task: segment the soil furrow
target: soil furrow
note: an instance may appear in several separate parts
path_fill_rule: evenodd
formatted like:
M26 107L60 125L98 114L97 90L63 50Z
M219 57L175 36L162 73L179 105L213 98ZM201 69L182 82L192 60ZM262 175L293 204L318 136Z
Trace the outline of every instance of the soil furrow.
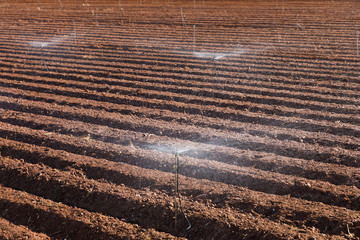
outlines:
M201 159L206 159L225 162L239 166L256 168L261 170L277 172L289 175L289 174L310 179L316 179L329 182L333 184L360 186L358 174L360 174L356 169L347 167L342 167L335 165L312 161L314 165L312 168L308 168L309 160L303 160L291 158L286 158L280 159L276 154L264 154L262 155L255 151L247 150L239 150L229 147L218 145L213 146L206 144L198 144L196 152L185 152L184 155L195 157ZM164 142L162 138L157 135L140 135L133 131L121 130L107 127L106 129L98 125L93 124L84 127L81 121L66 121L62 125L56 123L55 119L40 115L34 116L23 115L18 112L9 112L3 118L2 122L14 124L30 127L33 129L41 129L48 132L47 134L58 133L92 139L103 142L120 144L125 146L131 143L144 149L154 149L157 144ZM187 145L186 141L180 143L177 139L178 145ZM332 171L333 166L337 168L337 171ZM28 118L37 120L28 121ZM170 138L167 142L175 140ZM16 114L16 118L10 116Z
M196 58L197 55L192 52L180 51L176 51L172 50L172 54L166 55L160 52L138 49L143 54L149 54L149 56L145 55L130 55L134 52L129 50L135 48L129 48L119 45L115 48L118 52L114 55L114 49L108 50L102 45L99 45L103 48L96 47L96 45L84 46L73 48L72 44L53 47L42 51L42 55L37 51L31 50L27 47L20 50L19 46L9 47L8 43L0 50L5 54L18 60L20 54L25 55L27 60L36 60L39 55L44 57L44 60L51 62L54 59L66 64L65 60L72 62L77 59L81 59L80 57L87 48L91 48L91 52L95 60L103 62L104 66L109 66L109 63L126 64L124 63L140 64L150 66L158 66L183 68L187 67L195 69L202 69L204 63L210 68L213 63L214 59L209 56L207 57L205 53L199 52L198 55L205 54L204 59ZM298 59L295 61L284 61L284 55L280 60L269 58L265 52L260 55L247 55L245 52L240 59L235 54L227 56L227 52L219 53L213 52L214 56L222 54L232 61L218 61L218 65L217 70L228 74L238 72L241 66L251 66L255 69L260 70L270 70L296 72L301 73L305 72L326 75L331 75L335 73L350 77L358 77L357 71L352 68L356 65L350 64L342 66L333 65L319 69L319 65L325 65L323 62L317 61L316 64L312 62L303 62ZM68 51L66 55L63 54L64 51ZM187 57L187 61L183 60ZM174 60L177 63L174 65Z
M258 95L272 97L283 97L286 99L294 99L295 101L304 100L312 102L316 100L322 102L341 104L342 107L351 105L351 103L356 106L358 102L356 96L358 95L343 93L338 91L330 90L322 94L313 93L309 94L307 93L289 94L291 90L293 93L295 89L289 89L285 87L276 87L272 86L268 89L264 90L264 86L252 83L250 85L248 80L238 82L236 86L223 83L219 85L220 82L215 85L211 83L192 84L188 80L184 81L177 79L169 79L165 82L153 77L145 77L137 75L135 76L130 73L123 74L113 73L105 75L96 73L92 73L91 77L67 72L66 78L64 73L61 74L53 72L49 72L45 73L36 71L36 75L45 79L50 79L47 77L52 77L53 79L74 80L76 79L80 83L101 83L103 86L106 85L115 87L120 86L134 87L152 90L156 89L165 89L166 92L170 91L174 93L181 93L195 95L201 95L208 96L219 99L228 99L234 101L241 92L242 96L248 96L247 101L255 103L261 101ZM28 71L11 69L7 78L17 75L11 73L31 74ZM19 77L26 81L30 81L28 79L23 77L23 75L19 75ZM323 96L329 94L340 96L333 97ZM71 85L71 82L70 82L62 86ZM235 90L238 94L234 94ZM243 97L240 101L244 101ZM158 85L155 88L154 84Z
M70 120L76 120L80 119L84 122L92 124L93 123L114 128L134 131L145 134L154 134L154 135L170 137L201 143L211 143L214 145L223 145L237 148L243 150L249 150L272 153L282 156L292 157L323 162L334 163L349 166L358 167L358 161L359 157L357 151L348 150L334 151L332 148L310 144L302 143L307 151L294 148L291 142L259 137L252 139L246 134L212 129L195 127L178 123L173 126L166 126L172 123L159 120L150 120L142 117L128 116L116 113L105 112L100 110L97 111L89 110L87 114L78 114L79 109L60 105L55 108L56 104L51 104L43 103L42 106L34 106L30 101L18 99L18 104L7 104L6 101L2 101L2 108L17 111L32 113ZM137 124L139 120L143 123ZM153 125L156 122L157 127ZM102 115L107 117L100 117ZM48 106L48 108L43 107Z
M64 52L65 49L69 51L84 51L90 49L95 55L108 56L118 59L124 57L131 60L140 59L148 60L152 59L155 60L160 58L163 61L173 62L175 61L181 64L188 63L195 64L203 62L207 62L206 58L195 58L192 51L179 50L175 53L173 48L165 47L152 47L150 48L146 46L125 46L121 44L113 45L102 43L98 45L89 43L88 46L85 42L81 45L77 45L75 49L72 44L67 44L65 43L60 46L53 46L45 51L53 55L56 53ZM264 51L261 55L255 55L244 52L240 58L235 55L228 56L233 60L230 62L226 61L222 62L224 66L233 66L233 63L257 63L257 65L265 64L265 66L272 64L276 66L284 66L288 65L297 69L302 66L306 70L311 69L318 70L320 73L325 70L330 71L338 70L343 71L348 70L347 74L357 72L350 68L356 66L356 59L346 59L342 58L337 59L319 56L316 62L310 60L309 55L295 56L285 52L281 55L275 55L272 53ZM2 50L3 51L8 50L8 53L21 53L25 54L30 52L35 53L34 51L29 51L28 47L21 50L14 51L9 47L15 43L9 39L9 41L3 40L6 44ZM134 53L133 50L147 55L135 55L136 58L127 58L128 54ZM88 36L95 40L98 35ZM318 65L324 66L322 69L318 69ZM114 54L114 50L118 50L117 54ZM24 44L28 45L28 42L24 43ZM188 61L184 61L185 57ZM209 59L212 57L206 57Z
M198 114L211 117L220 117L224 119L232 119L244 122L258 122L265 125L270 124L277 126L287 126L291 125L295 128L300 128L308 125L308 128L318 128L324 130L326 127L326 132L334 134L340 130L340 134L344 135L348 135L347 133L358 136L356 128L352 125L341 124L341 128L330 126L341 122L333 123L329 121L316 121L325 123L323 126L314 124L314 121L303 119L296 118L292 120L292 123L287 123L280 124L282 117L276 120L266 121L274 117L267 113L267 118L256 119L255 117L245 116L254 114L246 110L237 110L230 107L225 108L225 111L221 114L217 107L209 105L201 105L184 102L173 101L173 100L164 102L166 99L145 98L132 91L126 91L131 95L121 95L114 93L107 93L108 90L104 89L105 92L89 91L79 89L75 93L73 88L57 87L60 89L58 90L41 87L37 87L35 89L41 89L42 92L64 94L74 97L80 97L100 101L105 101L111 103L120 103L118 102L129 104L135 106L143 106L153 108L166 109L178 112L183 112L185 111L189 113ZM31 86L23 88L31 90ZM22 85L17 84L17 88ZM341 131L342 129L346 129L346 131ZM289 121L288 117L284 118ZM187 107L183 107L185 103ZM306 123L310 121L310 125ZM61 91L62 88L66 91ZM16 85L16 80L14 78L15 83Z
M22 191L13 190L5 187L0 187L0 207L4 210L1 215L4 218L8 219L17 224L21 224L29 226L35 230L47 233L53 239L61 239L65 238L80 239L166 239L176 239L169 234L157 232L152 229L143 229L135 225L129 224L112 217L86 211L86 210L68 206L64 204L35 196ZM43 174L48 174L40 167L39 166L40 173L44 171Z
M236 96L230 96L231 100L220 100L224 94L216 92L210 92L191 90L195 92L193 96L186 97L185 93L165 94L161 94L166 90L162 91L156 87L157 90L152 91L146 90L149 94L144 95L143 90L132 86L124 88L116 86L109 87L108 85L86 85L55 83L36 79L36 83L31 83L34 81L27 79L22 79L30 82L25 83L19 79L17 80L10 80L2 79L0 85L7 88L11 87L19 89L29 90L33 92L42 92L54 94L62 96L68 96L71 89L73 97L76 93L83 94L85 90L87 95L96 95L100 97L106 96L107 93L121 99L121 96L143 98L145 102L148 99L160 99L177 104L186 102L186 103L208 107L213 106L219 108L239 110L248 112L261 113L272 115L276 115L284 117L297 117L297 118L331 122L346 123L354 125L358 124L359 120L355 114L349 114L347 118L335 113L324 113L324 108L322 111L316 110L309 112L303 109L294 109L279 105L274 106L271 100L264 98L261 101L259 96L254 98L253 96L240 94ZM52 88L52 85L59 86L55 92ZM18 95L9 93L15 97L22 97ZM218 96L219 100L213 99ZM259 99L260 101L255 100L253 99ZM65 85L65 87L60 86Z
M359 89L357 86L349 86L347 82L332 81L328 81L325 83L314 82L314 79L291 79L291 81L280 78L282 80L274 80L279 77L272 75L271 79L268 75L262 75L263 79L259 78L259 74L256 75L246 68L245 75L241 77L241 82L238 81L238 77L234 78L234 76L226 76L227 78L225 82L223 79L224 75L220 76L223 78L214 78L214 65L209 66L207 61L205 69L211 69L209 76L202 76L207 78L206 80L202 79L196 79L202 75L193 76L190 71L182 71L188 75L185 77L173 72L171 76L157 70L157 74L152 74L148 72L144 72L144 67L138 67L135 69L139 71L138 75L142 70L141 77L157 77L159 80L159 74L167 78L166 81L174 81L174 76L178 80L187 80L185 84L189 84L189 79L193 80L190 84L194 81L197 81L203 85L206 84L208 88L213 88L218 89L218 84L221 83L225 89L231 90L239 85L246 85L245 83L261 82L263 84L267 84L270 82L268 81L281 83L281 85L286 84L292 86L299 86L301 90L303 87L316 86L317 90L318 87L329 88L325 93L326 96L334 90L341 96L345 96L354 97L359 96L355 93L350 95L341 93L351 89L355 91ZM122 66L121 71L118 67L100 66L93 61L85 66L83 61L81 65L75 61L72 65L66 64L58 59L54 62L51 62L52 66L60 66L62 70L58 70L61 72L65 70L69 74L77 74L81 72L93 72L95 68L97 70L92 75L100 77L107 77L111 76L119 78L127 78L126 74L133 74L134 69L128 66ZM38 74L46 76L44 62L39 58L34 63L26 62L41 71ZM14 65L16 69L18 64L24 65L24 61L20 62L8 59L5 62L18 62ZM104 73L104 69L108 69L112 74ZM144 81L154 81L152 78ZM232 83L228 79L234 79ZM272 85L266 87L272 89ZM293 76L292 78L297 78L299 77ZM63 73L61 77L65 77ZM161 83L164 81L156 81ZM195 68L191 70L194 72ZM210 83L216 84L214 86Z
M66 1L62 0L36 1L0 1L0 190L0 239L173 239L181 237L187 239L360 239L360 201L360 129L359 30L356 26L360 17L359 4L356 0L292 1L221 1L146 1L116 0Z
M304 42L299 39L299 32L295 31L286 35L285 37L285 41L281 41L273 32L269 31L267 35L263 33L262 37L259 36L257 27L249 27L246 32L242 30L240 26L234 29L240 29L235 32L229 32L228 28L221 26L221 29L205 29L207 26L198 22L194 22L199 29L203 29L202 31L198 31L197 38L198 36L197 44L201 46L210 44L214 47L221 48L229 41L225 41L220 37L216 37L216 35L224 35L224 33L236 38L239 33L249 38L252 35L257 35L257 39L261 40L275 47L283 46L284 48L285 42L287 48L307 49L314 48L314 43L319 42L319 38L313 37L312 40L309 36L309 41ZM121 40L116 34L115 37L105 36L112 41L126 41L130 39L136 39L140 41L143 41L145 35L147 39L154 42L159 41L165 42L164 36L155 36L160 34L161 29L154 27L152 23L127 22L133 26L130 28L125 28L122 32L121 30L117 32L121 36ZM327 41L321 50L324 52L331 49L332 53L351 56L352 54L353 56L352 49L348 44L344 44L346 38L351 39L350 34L346 35L342 34L341 38L334 39L332 42ZM179 37L179 33L185 29L178 24L176 25L178 26L161 23L163 32L166 29L169 33L169 38L165 40L168 45L180 46L184 44L183 37ZM103 22L101 23L93 21L87 21L87 27L93 26L93 34L99 35L99 31L95 31L98 29L109 29ZM320 36L324 38L325 37L334 38L335 32L332 33ZM148 25L152 25L150 30L145 31L142 29ZM122 24L122 20L112 19ZM174 31L168 27L177 28L177 31ZM187 35L190 35L190 29L188 28ZM341 50L337 50L336 47L341 46ZM256 42L251 42L252 45L257 45ZM68 21L69 24L72 28L72 22ZM298 28L295 23L292 27ZM59 24L55 24L51 27L55 27ZM315 31L313 34L320 34ZM240 38L238 42L243 42ZM131 34L128 32L134 32Z
M274 88L273 86L266 92L263 91L263 87L264 86L252 83L251 84L245 83L243 79L241 83L239 81L238 85L246 86L245 88L241 88L222 83L221 90L218 85L214 85L206 83L198 84L193 84L188 81L182 81L179 79L168 79L164 86L178 84L182 85L186 89L192 89L197 88L203 93L207 94L206 90L210 89L214 89L218 92L222 93L221 96L229 96L228 98L232 99L237 95L233 95L234 91L238 92L240 90L245 91L246 94L246 88L252 87L258 89L258 93L265 94L269 95L269 96L273 95L270 90L285 90L286 94L288 89L291 91L295 89L291 89L284 87L278 87ZM119 83L117 79L124 79L121 81L139 82L143 82L145 81L150 88L154 88L151 84L164 84L164 82L153 77L149 78L145 78L138 75L136 76L131 76L131 72L125 75L121 74L111 74L111 78L109 80L109 75L101 75L101 80L97 79L93 77L89 78L73 73L69 73L69 77L65 77L65 75L52 72L51 74L54 78L61 79L75 80L76 79L81 82L100 83L104 85L113 86L123 85L123 83ZM329 101L327 102L337 101L342 99L349 103L355 99L356 99L357 95L345 93L329 89L323 94L333 94L338 95L342 98L330 99L325 99L322 101ZM309 100L315 98L317 93L306 96L301 97L305 100L307 99ZM49 77L49 73L45 74L45 76L42 72L38 72L39 76ZM293 98L297 98L297 95L290 95L287 97ZM27 72L17 70L15 72L27 73ZM22 79L29 81L26 77L25 79L22 75ZM213 94L212 93L213 97L218 97ZM312 89L311 87L311 92L315 92ZM277 83L272 82L273 85ZM338 88L342 88L339 85ZM350 98L344 98L348 96ZM12 72L15 71L13 68ZM93 73L96 75L98 73ZM292 84L294 85L294 81ZM178 90L174 90L175 92ZM353 102L356 103L357 101Z
M244 131L253 136L264 136L283 141L288 140L313 144L331 147L339 147L352 150L358 150L360 147L357 142L350 139L346 139L346 143L341 137L335 140L336 136L319 136L324 134L318 133L316 137L310 136L305 132L295 130L292 136L288 130L282 132L281 128L273 129L269 128L265 130L265 126L263 124L260 128L255 123L251 126L250 130L246 130L243 125L232 121L231 124L217 124L213 118L196 115L185 114L181 113L173 113L169 114L167 110L152 110L152 114L147 113L148 108L137 107L127 108L127 105L121 104L112 104L111 106L107 106L100 102L89 100L88 99L86 105L83 98L76 98L63 95L60 100L53 94L42 93L25 90L22 90L20 95L19 92L19 88L3 88L0 95L5 96L24 99L33 101L37 101L61 105L82 107L82 108L98 110L103 110L107 112L117 112L126 115L133 115L146 118L163 120L168 122L175 121L179 123L185 123L188 125L194 125L202 127L225 130L236 132L244 132ZM275 129L277 133L273 133Z
M290 194L294 197L308 200L321 202L332 205L344 207L351 209L358 210L358 206L357 202L360 194L360 190L356 188L345 186L335 186L325 182L312 180L249 168L235 166L231 164L214 161L184 157L183 175L190 177L201 178L218 181L229 184L246 187L252 190L273 194L282 195L286 195ZM106 159L117 162L123 162L151 169L161 169L170 173L174 168L169 161L169 154L151 151L137 148L130 145L125 147L120 145L111 144L87 139L74 137L58 134L44 134L44 131L39 132L21 127L12 126L11 131L5 130L6 126L2 125L2 134L12 140L38 145L40 144L44 146L59 150L64 150L72 153ZM269 190L268 185L275 186Z
M344 111L353 111L352 107L358 105L358 100L354 98L336 97L320 96L317 94L295 94L289 91L270 89L264 90L253 85L249 86L240 83L235 87L224 86L218 84L214 86L207 84L197 85L192 85L190 89L186 81L184 85L179 79L175 85L174 79L171 79L167 82L158 82L155 87L152 79L142 79L139 75L133 76L131 74L121 75L114 73L109 74L100 76L96 73L87 72L87 74L91 74L92 78L84 75L73 75L72 73L61 70L62 74L57 73L43 72L36 72L38 77L37 82L43 82L47 79L51 79L54 84L60 84L63 86L72 86L76 87L79 84L83 84L88 82L97 83L101 83L101 88L107 84L113 87L123 87L141 89L148 91L150 96L152 90L158 90L164 93L180 94L194 97L199 96L215 98L219 101L223 100L236 101L244 101L244 96L246 96L246 102L269 105L275 104L280 106L283 105L292 108L308 108L316 111L316 106L319 102L330 107L328 111L339 111L339 109L333 108L335 104L340 107L345 108ZM18 75L17 79L22 79L29 82L29 79L23 77L23 74L30 75L30 72L22 70L15 70L10 68L7 72L4 67L3 78L11 78ZM74 79L78 79L77 84L73 84ZM53 81L56 79L62 79L62 81ZM38 78L44 77L42 81ZM304 100L306 105L302 104ZM97 79L93 79L96 75ZM116 89L111 90L116 92ZM235 90L237 94L234 94Z
M285 197L264 195L260 193L246 190L242 188L232 187L215 182L209 184L205 181L192 178L181 178L181 193L193 201L197 200L218 207L224 206L228 204L236 209L247 212L255 211L263 217L283 222L289 220L296 222L296 226L300 227L303 225L312 226L307 220L309 215L317 219L325 224L318 223L317 228L328 234L341 234L341 228L345 229L345 225L340 226L339 221L348 222L352 222L356 224L358 213L347 210L345 215L340 217L338 211L328 212L333 210L326 206ZM104 180L121 185L125 185L137 189L150 189L153 191L161 191L171 195L174 189L173 175L165 173L159 175L157 171L139 168L125 164L119 164L78 155L71 154L56 150L32 146L32 152L24 150L20 143L8 141L1 143L7 147L1 149L2 156L8 155L25 160L32 163L43 163L51 167L69 171L78 176L84 175L88 178L100 180ZM316 205L316 208L322 208L320 212L309 211L308 204ZM219 200L219 196L226 194L227 198L222 201ZM352 232L359 228L354 225L352 225ZM287 206L283 204L284 198L289 202ZM238 195L234 193L238 191L242 193ZM283 214L285 218L279 218ZM292 205L298 206L294 209ZM339 211L344 214L344 210ZM329 231L324 227L329 227ZM340 220L345 218L349 220Z
M21 240L30 239L37 240L37 239L41 240L48 239L50 240L50 237L44 234L40 233L36 233L32 231L24 226L18 225L16 225L1 217L0 218L0 239L8 240L15 239ZM4 187L0 186L0 190L4 189L2 188Z
M75 205L93 211L101 212L116 217L126 218L129 222L138 222L143 226L155 227L157 229L167 232L174 232L173 226L164 225L164 221L170 223L175 211L171 205L173 198L159 193L155 194L147 191L137 190L136 191L126 187L115 186L81 178L43 166L21 162L9 158L8 161L2 163L0 170L3 177L5 173L8 178L1 177L2 183L6 186L15 187L43 197L48 198L68 204ZM203 228L205 224L215 230L206 232L208 237L213 236L232 238L244 237L245 234L254 238L271 239L275 238L280 239L286 239L292 235L281 237L273 230L280 227L288 228L308 238L315 235L320 238L325 238L327 236L313 231L299 229L283 224L272 222L265 219L258 218L256 228L252 225L248 224L248 219L254 217L249 214L245 213L238 214L227 208L222 211L228 215L225 219L218 218L220 213L215 209L196 202L190 202L183 198L183 205L188 207L187 213L193 224L193 231L188 232L189 237L207 237L205 236L197 236L194 230ZM185 228L186 224L182 222L178 225ZM154 216L148 220L142 216ZM14 178L23 180L14 182ZM153 195L154 199L148 198L149 195ZM255 230L261 228L260 232ZM220 229L222 234L218 235Z
M125 68L142 71L145 67L149 73L154 72L158 74L168 74L168 68L172 67L172 75L179 75L186 74L199 77L214 77L214 71L220 78L236 79L236 75L243 74L241 75L249 74L259 76L266 78L270 75L273 76L290 78L301 79L304 81L312 81L315 79L321 82L335 82L331 84L341 83L339 82L358 84L357 75L351 76L347 76L347 74L341 74L337 75L335 80L333 73L313 73L304 69L300 69L289 71L288 68L274 70L274 67L269 67L263 71L257 63L247 63L243 61L240 61L238 66L233 68L223 67L222 63L215 63L212 59L208 59L208 61L200 66L192 66L188 64L184 65L174 63L167 65L154 62L150 65L143 61L125 60L121 58L114 59L105 64L103 54L77 55L76 56L62 55L55 57L48 53L40 51L36 51L34 57L27 57L26 60L30 62L33 61L41 61L41 66L48 62L49 68L53 63L55 67L59 63L62 65L68 64L69 62L76 63L83 59L90 61L86 65L102 67L102 69L110 67L114 69ZM11 56L15 57L19 55L7 54ZM49 56L54 58L45 58ZM83 61L82 66L86 63ZM295 72L299 70L299 74ZM270 72L266 70L273 70ZM337 72L336 69L333 70Z

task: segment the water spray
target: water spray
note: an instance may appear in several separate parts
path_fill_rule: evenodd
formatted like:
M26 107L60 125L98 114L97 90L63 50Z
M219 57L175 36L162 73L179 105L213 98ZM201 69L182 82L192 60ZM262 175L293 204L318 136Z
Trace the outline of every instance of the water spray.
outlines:
M73 22L74 27L74 31L72 34L68 35L63 35L63 36L50 39L47 41L32 41L27 43L32 47L36 48L40 48L41 59L42 63L48 72L49 72L49 69L46 63L45 64L44 49L52 45L54 45L62 42L68 39L71 39L74 35L75 37L75 44L77 40L76 37L76 28L74 20Z
M186 24L184 18L183 12L183 8L181 6L181 14L183 27L186 27Z
M175 173L175 197L174 201L175 213L175 232L177 235L178 231L178 219L179 207L180 209L180 210L184 216L188 224L188 227L185 229L184 234L186 234L191 228L191 224L189 220L182 207L181 199L179 191L179 159L180 155L179 152L176 152L175 155L175 161L174 165Z

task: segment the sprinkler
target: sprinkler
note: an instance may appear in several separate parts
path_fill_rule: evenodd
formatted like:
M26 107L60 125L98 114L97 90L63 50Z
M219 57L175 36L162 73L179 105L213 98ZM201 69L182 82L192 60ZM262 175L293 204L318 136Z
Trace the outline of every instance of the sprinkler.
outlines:
M179 166L179 154L177 151L175 154L175 188L175 197L174 201L175 211L175 231L177 235L178 229L177 223L178 209L178 201L180 198L179 193L178 189L179 190L178 186L179 186L178 170Z
M49 69L45 62L44 51L45 48L49 46L57 44L62 42L69 38L70 40L75 34L75 42L76 40L76 32L72 33L74 34L68 35L64 35L59 37L53 38L48 41L41 42L41 41L28 42L29 45L36 48L40 48L41 58L42 63L48 72L49 72ZM76 30L75 27L75 23L73 20L74 27L74 31Z
M214 67L214 73L215 77L218 77L216 66L216 60L221 58L220 56L220 58L215 56L213 59Z
M180 155L179 152L176 152L175 155L175 166L174 164L175 172L175 197L174 201L175 213L175 233L178 234L178 219L179 207L188 224L188 227L185 229L184 234L185 235L191 228L191 224L189 220L182 207L181 199L179 191L179 175L178 177L179 171L179 159Z
M43 65L44 65L47 71L48 73L49 71L49 70L45 62L44 57L43 50L43 46L41 46L41 53Z

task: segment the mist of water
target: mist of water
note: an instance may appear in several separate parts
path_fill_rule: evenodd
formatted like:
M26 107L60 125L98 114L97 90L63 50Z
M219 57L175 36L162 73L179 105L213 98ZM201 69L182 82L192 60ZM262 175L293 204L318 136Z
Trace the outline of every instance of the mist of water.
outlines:
M219 60L223 58L234 56L237 56L245 53L248 52L244 49L237 48L232 52L212 52L198 51L194 51L193 54L195 57L208 59Z
M197 148L193 146L182 145L178 146L177 145L173 146L163 145L148 145L147 148L150 149L155 150L159 152L166 153L170 153L174 154L177 153L182 154L187 152L190 151L196 150Z
M65 35L58 37L51 38L47 41L34 41L28 42L29 45L33 47L39 48L43 48L47 47L51 45L55 45L63 42L76 36L74 31L74 33L73 33L69 35Z

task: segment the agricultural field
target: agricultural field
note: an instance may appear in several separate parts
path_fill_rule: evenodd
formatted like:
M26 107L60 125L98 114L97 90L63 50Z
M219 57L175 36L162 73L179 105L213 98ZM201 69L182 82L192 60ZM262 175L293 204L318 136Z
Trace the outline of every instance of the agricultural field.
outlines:
M157 0L0 0L0 239L360 239L360 58L359 53L360 1L309 1L285 0L259 1Z

